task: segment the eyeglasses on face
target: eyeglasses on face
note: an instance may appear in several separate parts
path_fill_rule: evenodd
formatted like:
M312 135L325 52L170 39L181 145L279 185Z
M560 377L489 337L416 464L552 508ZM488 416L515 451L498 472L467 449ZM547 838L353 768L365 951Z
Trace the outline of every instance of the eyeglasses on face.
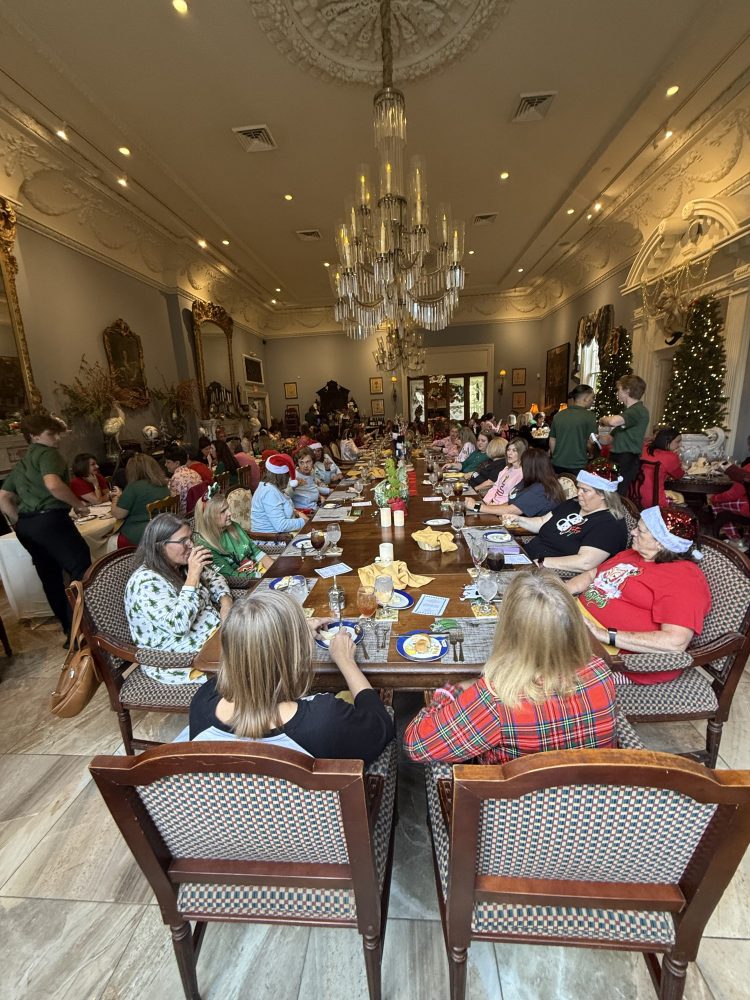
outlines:
M175 544L180 545L184 548L192 547L192 539L189 537L178 539L169 539L163 544Z

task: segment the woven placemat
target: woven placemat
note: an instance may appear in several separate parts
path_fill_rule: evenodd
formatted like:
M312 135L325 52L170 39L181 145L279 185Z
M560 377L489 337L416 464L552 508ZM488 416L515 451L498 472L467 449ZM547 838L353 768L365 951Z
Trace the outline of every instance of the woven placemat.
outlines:
M391 622L376 622L376 630L366 633L364 640L355 646L355 660L358 664L363 665L382 663L386 663L388 659L388 652L391 635ZM329 650L314 643L313 663L332 663ZM365 643L370 659L364 659L362 648ZM379 641L379 636L385 637Z
M485 663L491 651L494 639L497 622L495 620L489 621L479 621L473 618L460 618L454 619L463 630L464 639L463 644L464 662L481 664ZM453 646L450 646L448 651L441 661L444 663L453 662Z
M304 604L307 597L320 580L317 578L306 578L307 592L301 603ZM255 589L255 593L261 590L270 590L270 583L272 579L278 579L278 577L271 576L270 578L261 580ZM296 599L297 597L298 588L292 588L291 592L287 591L280 591L280 593L290 593L290 595Z

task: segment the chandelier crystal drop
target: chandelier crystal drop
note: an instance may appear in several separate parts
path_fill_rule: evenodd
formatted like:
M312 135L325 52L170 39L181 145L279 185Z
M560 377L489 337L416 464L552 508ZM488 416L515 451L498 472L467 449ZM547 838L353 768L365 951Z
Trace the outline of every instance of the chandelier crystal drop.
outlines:
M431 232L424 161L415 156L410 161L408 191L404 182L404 160L406 141L405 95L392 85L393 55L392 49L390 0L381 0L380 9L382 37L383 87L374 97L374 137L378 157L377 200L368 164L358 167L353 200L347 206L346 217L336 225L336 243L339 259L338 267L329 272L335 299L334 314L351 338L364 339L379 330L386 331L386 344L415 337L414 326L438 331L448 327L464 283L464 223L452 220L449 205L440 204L433 219Z
M402 333L398 328L389 327L384 336L378 336L377 343L377 349L372 353L377 369L382 372L392 373L400 369L417 372L423 369L426 356L426 351L422 331L409 328Z

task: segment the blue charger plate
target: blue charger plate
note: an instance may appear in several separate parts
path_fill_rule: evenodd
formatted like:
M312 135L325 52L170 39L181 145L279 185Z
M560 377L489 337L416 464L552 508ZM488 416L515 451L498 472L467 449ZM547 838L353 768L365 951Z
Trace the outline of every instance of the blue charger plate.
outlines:
M398 637L396 641L396 648L400 655L411 662L433 662L439 660L448 652L449 644L446 638L432 635L424 630L414 630ZM441 650L438 654L427 657L410 655L405 649L405 645L408 639L415 635L424 635L440 644Z

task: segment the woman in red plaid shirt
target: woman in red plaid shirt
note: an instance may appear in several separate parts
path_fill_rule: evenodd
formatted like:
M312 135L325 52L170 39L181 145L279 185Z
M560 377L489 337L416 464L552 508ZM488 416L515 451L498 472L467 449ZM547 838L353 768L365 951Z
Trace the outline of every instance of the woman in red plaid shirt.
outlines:
M506 592L493 647L481 678L456 685L445 685L435 692L431 705L420 712L407 727L403 742L408 756L414 761L501 763L535 752L573 748L615 747L615 687L610 670L600 658L592 657L587 631L579 609L558 578L549 572L519 573Z

